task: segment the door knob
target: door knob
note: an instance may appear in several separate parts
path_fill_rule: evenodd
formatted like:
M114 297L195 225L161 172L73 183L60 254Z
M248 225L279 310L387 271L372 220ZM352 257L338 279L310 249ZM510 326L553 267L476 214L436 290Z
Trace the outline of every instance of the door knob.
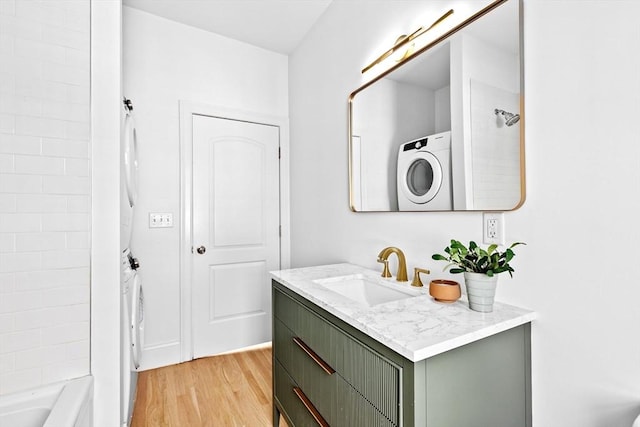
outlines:
M198 254L204 254L206 251L206 247L202 246L198 247L197 250Z

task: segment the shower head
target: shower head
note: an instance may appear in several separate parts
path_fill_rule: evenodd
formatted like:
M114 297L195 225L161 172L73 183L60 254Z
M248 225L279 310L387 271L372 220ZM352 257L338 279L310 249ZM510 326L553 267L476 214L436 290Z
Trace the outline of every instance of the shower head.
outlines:
M511 113L500 109L495 109L494 112L497 115L502 115L505 121L505 124L510 127L511 126L517 123L520 119L520 115L518 114Z

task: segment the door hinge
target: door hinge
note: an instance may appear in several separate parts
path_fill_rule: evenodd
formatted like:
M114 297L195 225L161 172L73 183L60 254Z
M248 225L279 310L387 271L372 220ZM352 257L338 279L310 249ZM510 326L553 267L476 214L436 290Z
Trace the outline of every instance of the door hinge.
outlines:
M282 148L278 147L278 159L281 159L281 149Z
M279 237L282 237L282 227L283 226L279 225Z

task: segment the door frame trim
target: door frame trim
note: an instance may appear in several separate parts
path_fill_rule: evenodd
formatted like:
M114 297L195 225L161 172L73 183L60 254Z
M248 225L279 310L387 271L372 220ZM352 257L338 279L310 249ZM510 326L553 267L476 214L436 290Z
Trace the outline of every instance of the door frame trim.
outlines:
M179 100L180 122L179 130L180 140L180 238L180 259L179 266L181 323L180 330L180 362L192 360L193 356L192 313L192 254L193 238L192 219L193 185L192 180L193 168L192 164L193 152L193 125L192 118L194 114L279 127L280 162L279 169L279 182L280 198L279 202L281 231L280 242L280 269L286 269L290 267L290 199L289 162L289 122L287 117L267 115L249 111L239 110L189 101Z

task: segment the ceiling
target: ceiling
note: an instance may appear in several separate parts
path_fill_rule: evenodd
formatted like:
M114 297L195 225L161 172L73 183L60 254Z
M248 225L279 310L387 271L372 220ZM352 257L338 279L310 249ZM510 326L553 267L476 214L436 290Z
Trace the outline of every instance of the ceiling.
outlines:
M124 0L122 4L159 16L270 50L284 54L291 54L333 0Z

